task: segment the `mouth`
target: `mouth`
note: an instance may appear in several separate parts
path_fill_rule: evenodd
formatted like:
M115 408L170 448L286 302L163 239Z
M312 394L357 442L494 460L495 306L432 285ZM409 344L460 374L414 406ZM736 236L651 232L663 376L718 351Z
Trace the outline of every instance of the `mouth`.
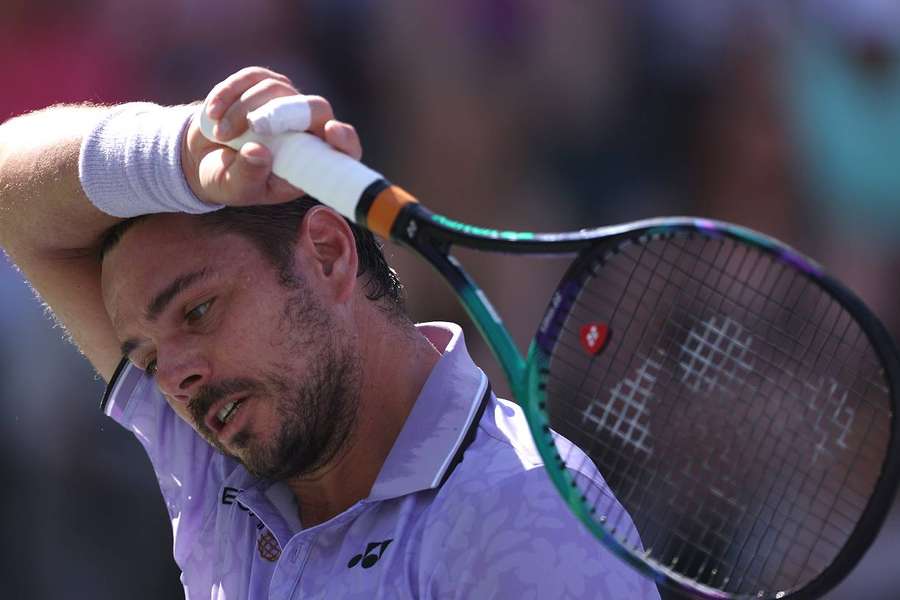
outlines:
M224 399L211 406L206 415L204 421L208 429L218 435L232 422L239 411L242 404L247 400L249 396L232 396L232 397Z

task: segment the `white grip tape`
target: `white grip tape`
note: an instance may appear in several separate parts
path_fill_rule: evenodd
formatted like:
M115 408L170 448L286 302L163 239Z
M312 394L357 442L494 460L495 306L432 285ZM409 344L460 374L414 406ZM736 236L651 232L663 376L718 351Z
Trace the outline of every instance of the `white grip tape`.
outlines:
M309 129L312 117L310 104L306 97L301 95L294 95L275 98L267 102L262 106L248 113L247 118L251 129L259 134L270 135L276 135L288 132L303 132Z
M286 133L275 136L260 135L249 130L240 136L226 142L220 142L213 134L215 122L206 114L205 105L201 105L198 111L201 131L207 139L217 143L222 143L238 151L244 144L252 141L266 146L274 156L273 173L334 209L355 223L356 217L355 210L364 190L374 182L383 179L382 175L350 157L336 150L319 138L311 134L298 132Z

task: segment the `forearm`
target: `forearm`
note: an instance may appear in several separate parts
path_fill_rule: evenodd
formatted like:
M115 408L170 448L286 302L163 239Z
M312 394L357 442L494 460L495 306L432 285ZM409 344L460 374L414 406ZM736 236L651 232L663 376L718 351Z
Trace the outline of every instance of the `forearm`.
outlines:
M109 378L120 358L120 344L105 309L101 286L100 244L109 228L127 217L162 212L204 213L223 207L287 202L302 192L273 176L270 151L258 144L246 144L240 153L205 138L192 120L197 106L162 107L142 102L119 107L57 106L16 118L0 125L0 248L6 251L100 373ZM275 97L299 94L285 77L256 66L239 71L215 87L208 98L217 111L213 118L231 121L233 136L247 129L246 114ZM333 120L333 110L323 98L304 97L310 106L307 129L324 132L325 140L358 159L361 149L353 127Z
M78 171L79 151L83 137L111 109L107 107L69 105L53 107L12 119L0 126L0 245L17 262L30 262L34 257L63 258L90 253L96 248L103 233L120 219L103 213L91 204L80 185Z

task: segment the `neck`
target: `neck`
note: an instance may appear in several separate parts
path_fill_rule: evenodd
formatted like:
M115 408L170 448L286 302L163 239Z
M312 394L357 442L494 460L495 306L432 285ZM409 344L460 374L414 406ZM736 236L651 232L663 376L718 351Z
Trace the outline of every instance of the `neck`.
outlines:
M296 498L303 526L310 527L328 520L367 497L427 378L441 356L427 338L410 325L397 326L379 314L376 318L360 320L367 324L360 330L358 351L364 359L356 425L345 445L334 459L315 473L286 481Z

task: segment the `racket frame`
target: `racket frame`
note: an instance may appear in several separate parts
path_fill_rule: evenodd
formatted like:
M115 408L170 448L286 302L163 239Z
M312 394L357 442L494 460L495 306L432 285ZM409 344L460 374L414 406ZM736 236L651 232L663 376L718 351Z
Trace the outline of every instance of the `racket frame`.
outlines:
M275 157L273 172L328 204L349 219L409 247L426 259L449 283L503 369L515 397L523 408L540 454L553 481L573 511L606 546L632 566L662 584L704 598L729 598L738 597L700 584L626 548L588 514L583 504L573 496L572 476L568 475L549 432L544 391L548 354L534 339L524 360L487 296L449 253L453 244L480 250L518 254L573 255L600 243L614 244L621 238L643 233L661 235L679 228L699 230L712 237L729 237L762 249L810 276L856 319L882 361L891 394L891 436L887 458L877 481L875 490L848 540L829 567L801 589L774 593L773 598L811 598L822 594L839 582L855 565L883 522L900 478L900 453L896 448L900 433L900 422L897 417L897 387L900 383L900 359L891 339L880 322L853 293L828 275L815 263L772 238L744 228L720 222L686 217L662 218L566 233L532 233L476 227L429 212L401 189L392 187L380 174L338 152L314 136L304 133L289 133L271 137L248 132L225 143L236 150L251 140L267 145ZM213 123L202 106L198 108L198 119L205 136L214 141Z
M551 479L571 510L608 549L631 566L660 585L710 600L734 598L790 598L798 600L819 597L838 584L856 565L877 534L892 503L900 475L900 449L896 448L900 433L900 421L897 417L897 389L900 384L900 360L892 339L883 326L855 294L827 274L820 265L771 237L743 227L719 221L690 217L667 217L570 232L550 233L504 230L473 226L434 213L417 203L411 203L400 210L390 230L390 238L412 249L430 263L451 287L504 371L514 397L522 408L535 443ZM667 235L680 230L696 231L712 238L730 238L758 248L812 278L853 317L870 340L882 363L893 400L890 425L891 437L888 453L873 493L847 541L827 568L800 589L775 591L767 595L735 595L704 584L667 568L644 553L637 552L619 542L590 512L555 445L546 406L546 377L551 356L540 341L541 331L533 339L524 358L489 299L450 252L453 245L486 251L524 255L576 256L598 244L613 246L628 237ZM563 278L561 286L580 268L577 258ZM365 202L357 210L357 222L366 225ZM555 320L549 314L543 324Z

